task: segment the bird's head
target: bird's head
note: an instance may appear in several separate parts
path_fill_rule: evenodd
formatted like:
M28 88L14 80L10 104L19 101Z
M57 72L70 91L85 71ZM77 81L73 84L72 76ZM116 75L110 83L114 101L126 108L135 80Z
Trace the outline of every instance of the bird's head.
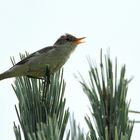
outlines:
M84 43L83 39L86 37L77 38L74 36L70 34L66 34L64 35L63 35L56 41L54 45L58 46L56 45L62 45L71 46L72 47L73 46L74 47L78 45L79 44Z

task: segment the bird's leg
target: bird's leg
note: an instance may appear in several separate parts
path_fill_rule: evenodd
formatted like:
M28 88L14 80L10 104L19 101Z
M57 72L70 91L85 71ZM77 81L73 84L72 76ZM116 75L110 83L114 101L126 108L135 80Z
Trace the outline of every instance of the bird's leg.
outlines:
M47 96L48 88L49 90L50 80L50 71L48 67L46 67L45 75L43 83L44 83L43 96L42 95L43 100L45 100Z
M46 122L47 115L46 112L45 106L48 101L47 100L47 96L49 88L50 82L50 71L48 67L46 67L45 74L45 75L42 80L43 88L43 92L41 97L41 101L42 109L41 107L42 111L43 112L44 112L42 115L42 121L45 122Z
M46 73L45 74L47 79L45 80L47 80L47 84L50 84L50 71L48 67L46 69Z

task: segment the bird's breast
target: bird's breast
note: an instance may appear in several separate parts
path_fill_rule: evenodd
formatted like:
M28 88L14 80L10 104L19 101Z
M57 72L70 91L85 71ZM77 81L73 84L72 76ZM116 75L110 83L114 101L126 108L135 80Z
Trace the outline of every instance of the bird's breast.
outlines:
M38 71L38 70L42 71L42 74L47 67L48 67L51 73L53 73L60 69L65 63L68 59L72 51L70 50L59 48L55 48L57 49L54 49L46 53L44 53L35 57L34 58L29 64L29 65L33 65L31 67L29 66L32 70L33 71Z

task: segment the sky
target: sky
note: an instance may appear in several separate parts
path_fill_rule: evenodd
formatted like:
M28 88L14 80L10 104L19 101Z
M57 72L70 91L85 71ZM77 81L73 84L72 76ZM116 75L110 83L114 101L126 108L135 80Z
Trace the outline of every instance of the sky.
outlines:
M22 0L5 0L0 2L0 73L10 68L12 65L10 61L10 56L14 56L18 62L19 60L19 52L23 54L26 50L30 53L47 46L53 45L57 38L66 33L70 33L78 37L86 36L86 43L79 45L68 61L64 66L64 75L67 85L66 92L67 104L70 108L71 112L74 112L75 118L81 123L83 128L85 126L83 116L88 110L88 102L87 98L83 93L78 81L78 80L73 76L79 72L86 78L88 69L87 56L90 56L93 60L98 62L101 48L105 54L110 47L110 53L113 60L117 57L118 59L119 66L126 64L128 78L134 76L134 80L130 83L128 91L128 100L131 100L130 109L140 111L140 96L139 92L140 74L140 67L139 63L140 57L139 53L140 49L140 1L138 0L87 0ZM8 79L6 80L0 81L0 126L1 138L5 140L14 140L15 138L13 130L13 120L18 123L14 105L17 104L17 100L12 88L13 79ZM132 140L137 140L139 134L140 124L136 124L133 131ZM130 115L131 119L140 120L140 115Z

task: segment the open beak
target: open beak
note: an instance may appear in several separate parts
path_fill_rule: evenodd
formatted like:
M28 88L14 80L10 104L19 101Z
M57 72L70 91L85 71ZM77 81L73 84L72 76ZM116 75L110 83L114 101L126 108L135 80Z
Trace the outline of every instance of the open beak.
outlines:
M80 37L82 38L77 38L77 39L73 41L76 45L86 42L82 40L86 38L87 37Z

